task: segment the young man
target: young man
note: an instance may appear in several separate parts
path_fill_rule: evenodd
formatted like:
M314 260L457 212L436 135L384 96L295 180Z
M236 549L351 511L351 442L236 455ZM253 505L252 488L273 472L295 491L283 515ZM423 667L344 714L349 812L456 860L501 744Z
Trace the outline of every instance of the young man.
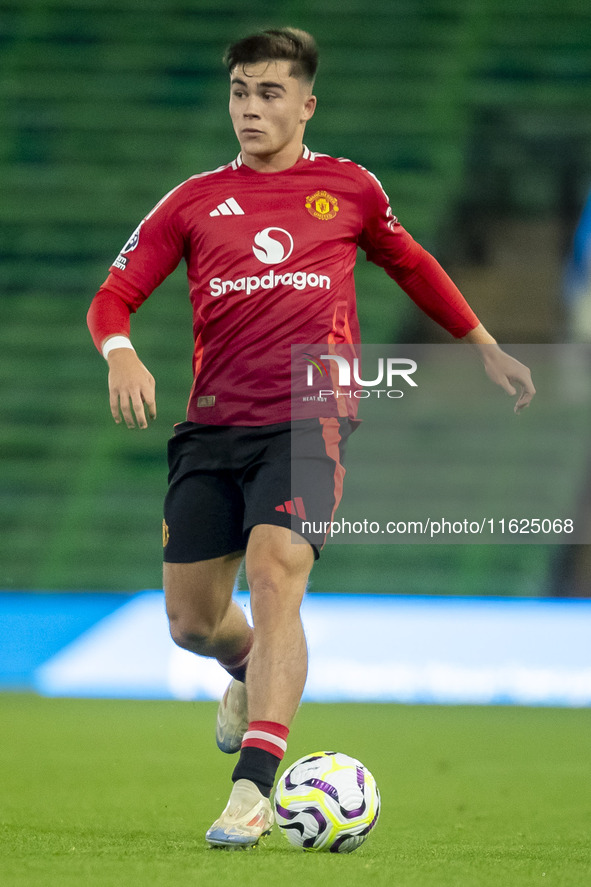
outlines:
M217 741L223 752L240 752L228 805L205 835L212 846L250 846L272 827L273 815L269 796L306 680L307 650L299 610L309 574L322 540L308 538L309 544L291 544L292 502L304 503L320 483L328 517L338 503L344 443L350 430L349 419L330 414L313 420L312 439L321 472L311 491L302 471L302 489L292 489L290 467L290 346L295 343L340 344L360 341L352 274L358 245L396 280L420 308L458 338L478 346L488 375L517 399L516 412L528 404L534 392L528 369L499 349L435 259L423 250L395 219L378 180L350 161L312 153L303 144L304 128L317 107L312 90L317 64L316 44L306 32L282 28L247 37L229 48L225 57L231 80L230 114L241 152L236 160L214 171L197 175L173 189L148 214L119 255L89 309L89 326L96 345L108 361L110 401L114 421L145 428L156 415L154 379L138 358L129 339L129 316L185 257L194 316L194 381L185 422L176 427L169 449L170 472L164 524L164 583L171 634L177 644L202 656L216 657L233 679L219 707ZM254 631L232 598L237 571L244 558L250 592Z

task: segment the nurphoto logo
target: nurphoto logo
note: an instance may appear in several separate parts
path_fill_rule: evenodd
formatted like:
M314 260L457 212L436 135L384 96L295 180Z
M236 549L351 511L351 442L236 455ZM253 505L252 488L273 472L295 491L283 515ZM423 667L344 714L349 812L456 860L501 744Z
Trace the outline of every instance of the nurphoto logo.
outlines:
M397 399L404 396L404 391L393 386L402 382L413 388L418 387L418 383L411 377L417 370L417 362L408 358L378 357L376 378L366 379L361 378L360 361L358 357L350 359L342 355L334 354L322 354L315 358L309 353L303 354L308 363L306 379L307 388L314 387L315 369L324 378L330 378L334 388L318 391L318 398L339 397L353 397L359 399L383 395L387 397ZM378 388L382 384L384 388Z

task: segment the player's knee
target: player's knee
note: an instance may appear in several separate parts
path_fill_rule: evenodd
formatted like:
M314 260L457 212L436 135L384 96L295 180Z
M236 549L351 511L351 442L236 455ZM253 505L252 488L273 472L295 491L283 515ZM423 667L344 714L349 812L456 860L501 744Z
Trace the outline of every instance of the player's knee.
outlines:
M294 541L294 535L287 528L263 525L257 525L252 530L246 554L246 570L249 587L257 586L270 592L283 589L287 585L300 582L305 583L313 564L314 558L312 547L302 539L301 545Z
M276 610L285 611L291 609L298 609L306 587L306 576L295 575L286 564L276 563L262 564L251 571L248 578L252 606L258 611L270 614Z
M247 561L247 577L250 590L255 593L273 598L278 595L285 595L290 588L305 588L311 565L303 555L307 555L307 547L301 546L304 550L295 552L290 548L297 549L301 547L295 545L286 550L263 552L263 556L257 556Z
M212 645L218 626L218 619L204 615L193 614L189 616L169 613L169 628L172 639L176 645L182 648L201 655L208 655Z
M292 570L289 562L285 557L269 552L266 557L252 559L247 564L247 579L251 593L258 592L262 595L276 596L292 579Z

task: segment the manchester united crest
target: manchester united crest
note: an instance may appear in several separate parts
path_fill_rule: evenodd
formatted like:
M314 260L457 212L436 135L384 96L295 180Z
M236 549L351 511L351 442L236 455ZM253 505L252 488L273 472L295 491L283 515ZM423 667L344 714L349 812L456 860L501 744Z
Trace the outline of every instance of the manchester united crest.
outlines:
M334 218L338 212L339 208L337 199L324 190L318 190L313 195L306 197L305 207L312 216L321 220L329 220Z

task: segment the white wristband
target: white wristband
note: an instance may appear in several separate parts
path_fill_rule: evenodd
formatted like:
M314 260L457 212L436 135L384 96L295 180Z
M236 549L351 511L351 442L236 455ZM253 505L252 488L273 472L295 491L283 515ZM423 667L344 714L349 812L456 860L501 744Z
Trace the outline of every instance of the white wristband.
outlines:
M135 350L129 338L123 335L116 335L107 340L102 347L102 354L105 359L107 359L109 353L114 349L123 348Z

